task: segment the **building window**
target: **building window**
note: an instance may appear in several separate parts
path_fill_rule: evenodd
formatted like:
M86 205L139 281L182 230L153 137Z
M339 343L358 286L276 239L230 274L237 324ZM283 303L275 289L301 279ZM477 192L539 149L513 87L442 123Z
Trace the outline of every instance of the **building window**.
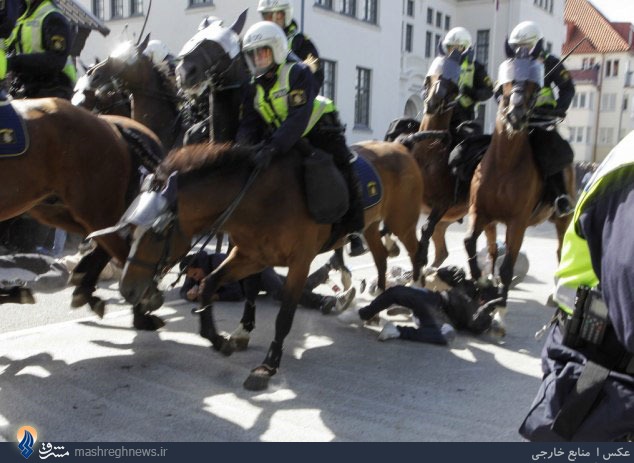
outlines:
M136 15L143 15L143 0L130 0L130 14L131 16Z
M356 17L356 0L342 0L342 8L341 13L345 15Z
M189 0L189 5L190 7L201 6L213 6L213 0Z
M584 134L587 130L583 127L570 127L569 142L571 143L575 143L579 144L584 143Z
M324 82L321 90L321 94L326 97L334 101L335 99L336 72L336 63L333 61L321 59L320 60L324 74Z
M377 0L365 0L363 18L363 20L370 23L375 24L377 23Z
M614 93L608 93L604 94L601 100L601 112L612 112L616 110L616 94Z
M595 62L595 58L591 58L583 58L582 63L582 70L586 70L590 69L594 66Z
M583 109L588 108L592 109L589 103L588 94L584 92L580 93L576 93L574 97L573 98L572 104L572 108L576 108ZM592 93L590 95L590 100L591 102Z
M405 27L404 47L404 51L412 53L413 49L413 25L410 24L406 24Z
M332 4L332 0L316 0L315 4L324 8L332 10L333 6Z
M104 19L105 12L104 11L104 0L92 0L92 12L95 17L99 19Z
M436 12L436 27L441 28L442 26L442 18L443 16L441 12Z
M438 50L439 46L440 43L442 38L440 34L435 34L434 49L434 50Z
M554 0L534 0L534 5L550 13L554 12L553 11L553 8Z
M429 32L426 32L425 55L426 58L430 58L432 55L433 40L433 36L431 32L427 31Z
M598 144L601 145L612 145L613 143L613 135L614 129L612 128L601 128L599 129L598 138Z
M122 18L123 16L123 0L111 0L111 18Z
M605 77L614 77L618 76L619 66L619 60L608 60L606 61L605 72Z
M370 124L370 96L371 74L371 70L357 67L357 79L355 105L355 127L360 127L369 128Z
M449 31L451 24L451 17L448 15L446 15L445 18L445 30Z
M407 0L406 5L406 15L410 17L414 17L415 12L414 9L414 0Z
M488 68L489 51L490 43L490 30L477 30L476 40L475 59L486 68Z
M433 9L431 8L427 8L427 24L432 25L433 25Z

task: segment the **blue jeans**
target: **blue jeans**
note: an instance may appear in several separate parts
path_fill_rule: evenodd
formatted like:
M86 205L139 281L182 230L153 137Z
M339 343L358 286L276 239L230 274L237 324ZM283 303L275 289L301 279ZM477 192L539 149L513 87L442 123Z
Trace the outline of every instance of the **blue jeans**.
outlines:
M390 288L381 294L369 305L359 310L360 317L364 320L369 320L380 312L395 304L411 309L414 315L419 320L419 327L397 326L401 339L429 343L446 345L447 341L440 331L440 325L435 314L441 312L443 302L440 294L424 288L413 288L398 285Z

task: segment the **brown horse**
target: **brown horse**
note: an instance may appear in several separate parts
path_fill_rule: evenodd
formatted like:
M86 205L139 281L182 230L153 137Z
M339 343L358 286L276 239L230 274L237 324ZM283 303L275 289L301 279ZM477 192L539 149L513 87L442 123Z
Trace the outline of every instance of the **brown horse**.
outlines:
M433 240L435 248L435 257L432 266L439 267L448 255L445 236L448 226L466 215L468 208L468 195L456 196L456 178L450 173L449 160L451 145L450 123L456 99L459 93L457 84L460 71L461 56L457 51L450 55L437 57L432 64L425 81L426 95L424 106L424 114L420 125L419 132L410 137L410 143L413 142L412 153L419 166L423 180L422 207L428 217L421 229L421 251L420 262L427 265L429 240Z
M138 166L142 164L149 168L157 164L162 152L158 140L147 128L129 119L115 116L98 117L61 99L45 98L30 100L14 100L12 105L23 120L30 142L28 149L20 156L1 159L0 181L3 185L3 193L0 197L0 220L6 220L26 212L42 223L82 235L115 224L138 189ZM76 285L72 305L78 307L88 302L97 313L103 314L103 302L92 295L99 274L111 256L123 264L130 248L118 234L98 238L98 248L81 261L70 281ZM135 313L135 326L148 329L157 327L153 317ZM140 146L151 147L153 152L149 155ZM143 161L138 157L142 150Z
M504 306L499 313L498 321L501 332L505 331L503 318L509 286L513 276L513 269L527 227L538 224L549 218L554 222L559 240L558 257L563 237L571 217L555 217L553 205L544 198L544 181L536 163L529 139L529 121L535 100L543 79L543 73L538 62L530 58L517 58L506 61L501 68L500 79L502 94L498 109L495 128L491 143L475 173L471 185L471 194L469 208L470 229L464 241L468 255L472 278L481 281L482 273L478 266L476 255L476 242L483 229L488 239L488 249L493 268L497 254L497 247L490 244L496 242L496 223L504 223L506 227L506 252L500 270L501 288ZM574 197L574 173L570 165L565 172L567 187L570 194Z
M290 330L298 300L312 260L331 240L331 226L316 223L310 216L304 199L301 156L295 151L276 159L266 171L255 177L249 189L243 189L253 171L249 159L253 154L252 149L209 144L186 147L171 153L158 169L156 186L173 192L176 188L175 199L162 200L155 214L137 214L147 216L146 222L136 229L134 242L121 281L121 292L126 300L136 305L155 292L157 275L168 269L184 256L190 248L191 238L213 225L230 233L235 246L222 265L205 279L201 308L201 335L211 341L215 349L227 353L234 351L234 341L218 335L212 316L211 297L218 287L261 271L268 266L288 266L288 275L284 287L280 312L277 319L274 341L262 365L254 369L245 383L246 389L263 390L279 367L283 342ZM380 239L379 224L382 219L404 244L413 258L417 250L416 223L419 215L420 175L413 159L401 144L376 142L364 144L364 151L380 174L385 193L383 201L366 211L366 237L373 253L387 252ZM250 332L255 324L255 306L247 303L240 326ZM340 238L334 247L340 247L344 242Z
M112 83L107 84L97 88L93 85L91 77L87 74L83 74L78 80L75 86L73 97L71 101L73 105L84 108L97 114L106 115L117 115L127 117L131 117L131 108L128 95L121 91L118 91Z

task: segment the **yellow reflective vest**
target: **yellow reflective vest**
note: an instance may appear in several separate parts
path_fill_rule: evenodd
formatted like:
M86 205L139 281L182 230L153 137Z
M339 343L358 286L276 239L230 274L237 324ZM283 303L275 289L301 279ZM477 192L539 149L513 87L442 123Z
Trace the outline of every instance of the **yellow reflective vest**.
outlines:
M572 221L564 237L561 259L559 267L555 274L556 286L554 297L560 308L569 314L573 311L577 288L581 286L596 287L599 283L599 279L593 270L589 248L586 240L579 236L579 219L585 208L598 191L604 191L603 187L611 182L625 169L634 169L634 153L629 150L633 143L622 143L615 148L601 165L585 187L576 207ZM634 137L634 131L627 138Z
M473 61L466 59L461 63L461 70L458 85L460 89L463 85L472 88L474 84L475 66ZM470 96L462 95L459 99L460 104L465 108L467 108L475 104L474 100Z
M18 53L28 54L35 53L41 53L45 51L42 41L42 25L46 17L53 12L61 13L57 7L49 1L45 1L28 16L23 15L18 19L10 37L6 41L7 48L13 45ZM69 55L65 66L62 71L70 80L71 84L75 83L77 79L77 74L76 69ZM20 35L18 38L18 31Z
M298 63L285 63L279 66L276 72L276 82L267 93L260 84L256 84L256 89L254 101L254 107L258 112L267 124L279 128L288 116L289 98L293 97L290 87L290 75L291 69ZM334 103L329 99L322 96L317 96L314 101L311 115L307 127L301 136L306 136L314 127L321 117L325 114L337 111Z

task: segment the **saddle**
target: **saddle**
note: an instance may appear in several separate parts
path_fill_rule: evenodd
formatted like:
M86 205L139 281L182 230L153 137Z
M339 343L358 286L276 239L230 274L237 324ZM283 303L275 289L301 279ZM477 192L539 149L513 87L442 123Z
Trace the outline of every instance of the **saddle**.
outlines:
M389 141L387 142L395 141L399 136L404 135L412 134L418 131L420 126L420 121L416 119L410 118L399 118L392 121L389 126L383 141Z
M11 100L4 91L0 91L0 159L17 157L25 153L29 146L29 139L27 130L24 122L11 103Z
M455 202L468 193L472 177L478 165L481 161L491 141L491 135L475 135L465 139L452 150L450 154L448 164L451 174L456 178Z

